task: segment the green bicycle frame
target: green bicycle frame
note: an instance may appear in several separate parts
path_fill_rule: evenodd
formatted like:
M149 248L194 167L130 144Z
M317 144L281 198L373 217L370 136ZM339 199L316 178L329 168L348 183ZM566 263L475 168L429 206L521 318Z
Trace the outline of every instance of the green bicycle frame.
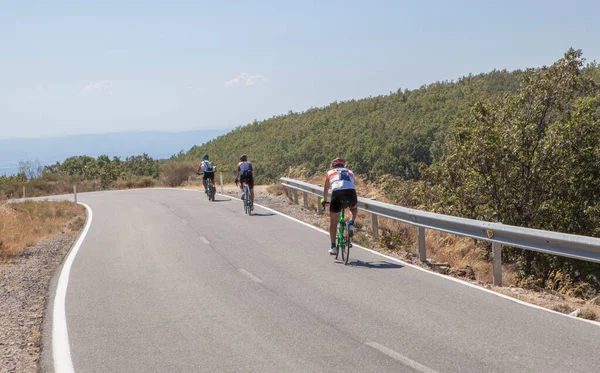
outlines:
M338 220L338 233L337 237L338 241L338 247L345 247L346 243L344 239L344 232L346 228L344 212L345 209L342 209L339 215Z

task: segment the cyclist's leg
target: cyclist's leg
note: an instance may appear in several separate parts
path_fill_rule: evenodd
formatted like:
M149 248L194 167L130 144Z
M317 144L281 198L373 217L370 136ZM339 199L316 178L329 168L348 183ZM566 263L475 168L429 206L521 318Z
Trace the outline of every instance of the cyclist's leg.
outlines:
M357 205L352 206L354 207L350 207L351 215L352 213L352 219L350 220L354 221L356 220L358 211Z
M206 173L204 173L203 176L202 183L203 181L203 185L205 192L207 189L207 185L206 181L207 177L206 178Z
M240 199L244 200L244 184L246 183L246 179L244 177L240 176L239 185L240 185L241 195Z
M254 199L254 183L253 176L251 176L248 180L248 184L250 191L250 200L253 205Z
M346 220L348 221L349 236L353 238L354 230L354 224L357 217L358 209L356 191L352 189L353 190L343 190L343 208L349 208L351 213L351 219Z
M330 227L329 225L330 241L332 244L336 244L337 226L339 216L339 212L332 212L330 206Z
M331 246L332 250L335 246L336 242L337 228L339 215L342 207L341 202L339 198L339 192L334 190L330 203L330 225L329 229ZM330 254L332 253L330 250Z

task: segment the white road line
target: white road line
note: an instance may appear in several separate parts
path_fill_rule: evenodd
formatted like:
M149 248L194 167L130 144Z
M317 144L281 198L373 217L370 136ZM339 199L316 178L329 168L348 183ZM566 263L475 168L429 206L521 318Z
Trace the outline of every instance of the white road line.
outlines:
M87 219L86 224L82 232L77 241L69 253L62 268L58 282L54 302L52 328L52 344L54 367L55 373L73 373L74 371L70 350L67 328L65 306L66 294L71 267L75 257L88 232L91 225L93 214L92 210L87 204L79 203L85 207L87 212Z
M415 361L385 346L375 342L366 342L365 344L373 348L394 359L399 361L404 364L420 372L425 373L438 373L438 372Z
M209 243L210 245L210 241L209 241L204 237L201 236L199 237L202 242L208 245Z
M246 270L242 268L239 268L238 270L247 277L251 279L253 281L258 283L262 283L262 281L252 274Z

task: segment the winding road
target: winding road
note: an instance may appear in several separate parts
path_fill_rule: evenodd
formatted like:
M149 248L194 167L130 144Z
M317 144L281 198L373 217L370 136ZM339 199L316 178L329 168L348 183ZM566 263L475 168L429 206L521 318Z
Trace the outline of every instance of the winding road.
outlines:
M462 372L600 372L600 326L530 307L444 277L422 271L356 247L351 254L352 265L344 266L327 255L328 239L322 232L258 206L253 217L246 216L239 200L220 195L210 203L202 192L151 189L80 194L78 199L92 208L93 220L71 265L64 305L69 342L62 346L69 352L74 372L404 372L439 373ZM56 331L46 322L43 337L42 371L63 373L63 368L54 369L53 358L64 364L65 355L57 356ZM51 300L45 320L52 320L55 299Z

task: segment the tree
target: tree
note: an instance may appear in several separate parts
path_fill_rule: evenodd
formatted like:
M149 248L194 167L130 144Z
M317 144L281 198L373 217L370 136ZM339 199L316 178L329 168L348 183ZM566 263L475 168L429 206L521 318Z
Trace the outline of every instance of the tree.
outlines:
M59 166L60 172L73 176L77 176L85 180L93 180L99 178L100 174L100 169L96 161L93 157L87 156L75 156L68 158Z
M144 153L143 155L127 157L125 161L122 165L124 172L137 176L149 176L154 178L158 178L159 172L158 162L148 155L149 154Z
M31 180L39 178L42 174L44 169L40 161L36 159L35 161L27 160L28 161L21 160L19 163L19 169L18 173L25 175L26 179Z
M584 62L581 52L571 49L552 66L524 72L522 87L517 94L506 95L500 99L483 101L476 104L465 122L450 131L443 160L428 171L432 182L439 187L447 211L455 215L485 220L498 221L506 224L586 235L600 235L600 121L600 101L598 86L587 74L581 74ZM529 251L506 251L506 256L516 255L522 264L523 276L534 274L546 281L557 267L576 268L574 262ZM591 272L578 271L579 275L584 277Z

